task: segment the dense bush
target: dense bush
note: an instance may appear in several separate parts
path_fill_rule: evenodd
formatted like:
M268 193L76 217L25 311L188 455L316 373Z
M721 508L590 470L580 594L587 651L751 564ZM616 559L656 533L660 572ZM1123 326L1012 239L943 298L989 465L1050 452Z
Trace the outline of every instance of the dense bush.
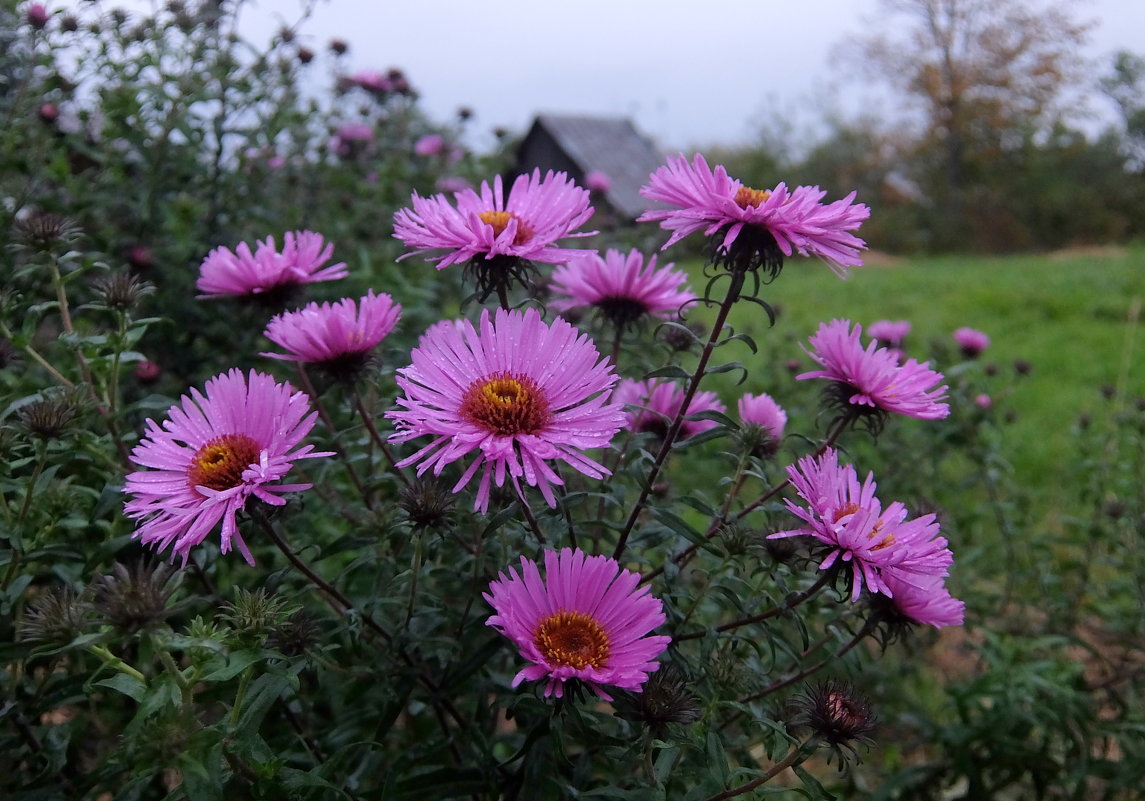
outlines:
M49 16L36 4L2 10L0 188L7 241L0 274L0 787L9 798L725 798L769 794L887 798L1130 798L1140 784L1142 618L1140 546L1145 408L1114 387L1105 413L1079 426L1075 516L1050 538L1034 536L1026 489L1010 482L1002 442L1006 390L977 357L982 338L928 352L869 329L903 357L870 347L843 376L846 322L811 330L752 336L726 325L733 306L767 320L784 297L778 239L837 268L855 262L862 206L796 189L796 200L730 183L715 220L751 218L727 248L719 228L695 299L679 274L629 255L639 280L591 299L586 293L623 269L621 252L576 279L574 243L613 244L612 234L553 242L581 230L588 194L557 176L524 178L511 193L545 200L522 206L485 197L470 215L449 216L475 195L428 197L465 181L493 183L501 155L464 153L458 125L435 125L418 111L416 92L399 72L352 71L342 42L318 57L286 29L264 50L238 37L231 3L170 4L154 18L122 18L95 5ZM848 487L831 502L790 488L832 457L877 476L882 513ZM527 577L534 561L561 600L538 621L510 567ZM321 92L310 73L321 58L333 64L334 86ZM938 525L958 558L949 580L967 611L943 589L947 552ZM889 378L866 407L854 397L879 372ZM436 270L410 249L459 261ZM907 358L918 354L943 367L946 379ZM822 367L832 380L791 380Z

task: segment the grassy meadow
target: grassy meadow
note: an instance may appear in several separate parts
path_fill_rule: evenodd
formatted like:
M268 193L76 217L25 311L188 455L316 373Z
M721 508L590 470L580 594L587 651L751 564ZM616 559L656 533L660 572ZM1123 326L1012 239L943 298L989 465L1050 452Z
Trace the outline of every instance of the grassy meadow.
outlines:
M946 353L950 361L933 365L944 372L962 360L950 336L957 327L968 326L989 334L992 343L980 360L997 366L995 409L1014 418L1007 429L1003 455L1013 467L1013 482L1028 489L1035 502L1046 504L1050 518L1059 482L1069 475L1059 465L1080 418L1101 404L1111 403L1102 396L1102 387L1118 390L1112 403L1133 403L1145 396L1145 332L1141 332L1142 305L1145 301L1145 247L1030 256L976 257L877 258L842 281L818 263L790 260L779 279L763 289L760 296L779 311L776 326L769 330L768 319L755 304L738 303L729 319L736 331L748 334L760 345L760 357L735 345L720 352L719 361L739 359L753 369L750 377L740 389L722 393L727 401L738 391L769 391L783 404L783 388L774 384L777 377L795 383L786 369L760 369L761 356L781 362L797 357L808 370L810 362L799 347L822 321L843 317L866 325L879 319L910 320L913 327L905 345L907 353L924 359L929 352ZM1028 375L1017 376L1013 366L1017 360L1030 364ZM697 265L690 265L697 291L704 280ZM724 289L720 283L712 292L717 298Z

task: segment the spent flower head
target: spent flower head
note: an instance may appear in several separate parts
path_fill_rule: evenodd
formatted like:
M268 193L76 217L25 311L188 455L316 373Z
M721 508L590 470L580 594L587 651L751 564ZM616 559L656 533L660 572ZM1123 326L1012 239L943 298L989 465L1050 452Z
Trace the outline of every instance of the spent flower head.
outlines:
M867 699L846 682L833 679L827 680L807 687L794 701L797 711L793 724L807 728L838 757L840 771L849 757L859 761L856 746L872 746L874 741L871 737L877 722L877 717Z
M169 613L170 600L180 586L182 575L168 564L146 560L140 560L129 567L116 562L111 573L97 576L91 584L93 609L102 618L122 633L129 634L148 628L162 621Z

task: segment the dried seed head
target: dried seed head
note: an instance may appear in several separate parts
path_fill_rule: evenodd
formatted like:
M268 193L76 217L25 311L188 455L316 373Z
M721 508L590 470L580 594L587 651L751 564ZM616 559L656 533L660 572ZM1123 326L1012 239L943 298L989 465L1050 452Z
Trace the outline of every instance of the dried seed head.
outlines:
M69 244L79 237L81 231L74 221L55 213L40 211L17 220L15 227L16 238L28 248L43 252L53 251L61 245Z
M94 289L101 303L110 309L118 311L127 311L135 307L141 297L154 293L155 286L133 275L125 273L119 273L100 278L95 282Z
M168 613L169 602L181 583L181 574L166 563L155 563L140 561L129 568L119 563L115 565L111 574L97 576L92 584L93 608L104 619L121 632L129 634L148 628L164 619Z
M82 410L82 399L75 391L47 391L19 408L16 412L17 421L33 435L44 440L54 440L62 438L71 430L76 419Z
M412 484L401 489L399 495L399 504L411 524L418 530L440 529L450 524L454 508L454 497L443 483L432 478L421 477L415 480Z
M302 610L297 610L279 624L273 627L269 633L267 645L287 656L301 656L314 647L318 640L320 629L318 621Z
M70 586L60 586L50 588L42 592L29 603L21 623L21 632L24 639L54 645L67 645L88 628L89 618L89 607Z
M806 688L803 694L795 698L796 716L792 722L799 726L805 726L839 757L841 770L847 759L852 757L859 761L856 745L870 746L874 743L870 736L878 720L867 699L857 693L849 683L830 679Z
M696 721L701 717L701 707L699 699L690 689L691 681L685 673L672 662L662 665L646 682L640 693L626 692L618 693L617 704L619 716L625 719L644 723L655 730L662 730L669 724L687 725Z

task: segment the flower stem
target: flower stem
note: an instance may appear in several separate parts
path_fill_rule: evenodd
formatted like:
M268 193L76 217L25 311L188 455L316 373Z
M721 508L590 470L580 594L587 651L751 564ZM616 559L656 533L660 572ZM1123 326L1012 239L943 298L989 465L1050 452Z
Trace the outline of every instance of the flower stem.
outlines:
M342 607L339 611L335 605L336 611L345 614L355 609L354 604L343 594L319 575L291 549L262 511L255 506L251 510L252 517L258 522L261 528L292 564L297 569L327 597ZM392 642L393 636L373 618L359 609L357 612L364 624L381 637L387 643Z
M736 788L721 792L709 797L706 801L723 801L749 792L771 780L782 771L800 763L813 751L818 742L817 737L813 737L804 743L795 745L783 759L773 765L761 776Z
M410 487L410 481L398 467L397 462L388 446L387 442L380 435L366 407L359 391L356 386L353 391L356 407L371 438L382 452L391 466L393 474L397 476L405 486Z
M707 341L700 355L697 365L675 416L666 433L642 487L640 495L627 520L613 554L613 558L619 560L625 549L628 538L645 506L652 487L682 429L684 418L706 372L706 367L716 346L731 308L739 296L745 280L744 271L735 271L730 274L730 284L724 300L721 304Z
M231 730L237 728L246 692L254 671L254 664L251 664L243 671L232 708L229 723Z
M336 443L338 431L306 371L302 364L298 362L297 370L302 387L314 404L315 408L330 434ZM367 508L373 508L372 500L348 456L343 449L339 448L339 454L343 463L352 482L362 498Z
M96 656L108 666L135 679L141 683L146 684L147 680L145 675L113 654L105 646L89 645L86 650L90 653Z
M713 629L717 633L721 633L776 617L793 609L806 601L826 585L832 576L832 571L821 571L819 578L812 585L805 589L790 595L780 604L764 612L724 624ZM708 634L708 629L675 636L675 642L700 638Z

